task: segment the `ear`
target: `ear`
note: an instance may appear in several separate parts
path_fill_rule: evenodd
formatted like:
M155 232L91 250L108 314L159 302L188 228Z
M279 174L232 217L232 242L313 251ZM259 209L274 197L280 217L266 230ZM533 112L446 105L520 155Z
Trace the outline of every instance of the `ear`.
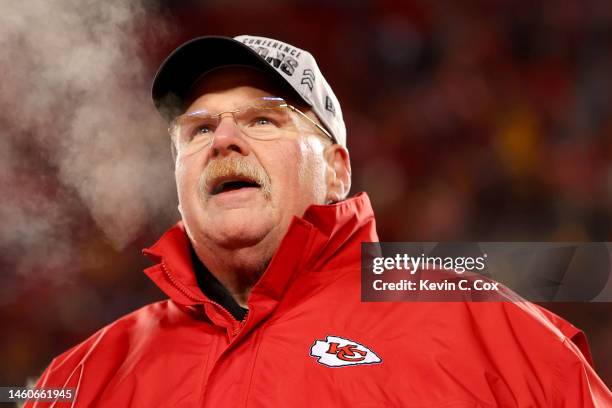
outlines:
M349 155L346 148L338 144L332 144L325 147L324 156L327 164L326 177L327 192L326 193L326 203L332 203L340 201L346 198L350 190L351 184L351 169Z

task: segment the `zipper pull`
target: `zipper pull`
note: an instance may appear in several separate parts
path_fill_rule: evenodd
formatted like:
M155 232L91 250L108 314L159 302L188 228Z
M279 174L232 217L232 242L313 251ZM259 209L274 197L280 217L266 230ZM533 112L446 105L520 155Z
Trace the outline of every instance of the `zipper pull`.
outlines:
M245 325L246 324L249 312L248 309L243 319L237 322L238 323L234 329L232 331L232 336L231 334L232 339L237 336L242 329Z

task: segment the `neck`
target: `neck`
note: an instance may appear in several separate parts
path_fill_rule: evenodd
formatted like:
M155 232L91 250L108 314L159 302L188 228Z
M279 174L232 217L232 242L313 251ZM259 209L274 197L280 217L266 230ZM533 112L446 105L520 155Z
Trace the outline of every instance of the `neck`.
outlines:
M265 271L278 245L273 245L265 239L252 246L229 249L212 244L206 245L193 245L196 255L212 274L227 290L241 307L248 308L248 298L253 288Z

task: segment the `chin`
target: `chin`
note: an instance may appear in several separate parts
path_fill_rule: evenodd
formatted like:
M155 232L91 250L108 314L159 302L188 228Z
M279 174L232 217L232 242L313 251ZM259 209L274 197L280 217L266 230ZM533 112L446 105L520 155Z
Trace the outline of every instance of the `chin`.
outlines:
M237 210L225 215L217 217L212 221L204 231L208 239L214 242L221 247L230 248L246 247L255 245L263 240L271 232L274 227L274 222L268 217L262 215L260 211L255 213L247 211L239 211Z

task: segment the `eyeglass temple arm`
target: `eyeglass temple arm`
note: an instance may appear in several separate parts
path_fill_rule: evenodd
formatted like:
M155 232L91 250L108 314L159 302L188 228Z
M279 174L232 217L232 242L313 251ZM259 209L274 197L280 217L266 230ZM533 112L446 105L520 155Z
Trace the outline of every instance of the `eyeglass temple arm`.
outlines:
M298 109L291 105L287 105L284 106L286 106L294 112L298 113L299 114L310 122L326 136L335 143L337 143L337 142L333 136L323 127L317 123L307 115Z

